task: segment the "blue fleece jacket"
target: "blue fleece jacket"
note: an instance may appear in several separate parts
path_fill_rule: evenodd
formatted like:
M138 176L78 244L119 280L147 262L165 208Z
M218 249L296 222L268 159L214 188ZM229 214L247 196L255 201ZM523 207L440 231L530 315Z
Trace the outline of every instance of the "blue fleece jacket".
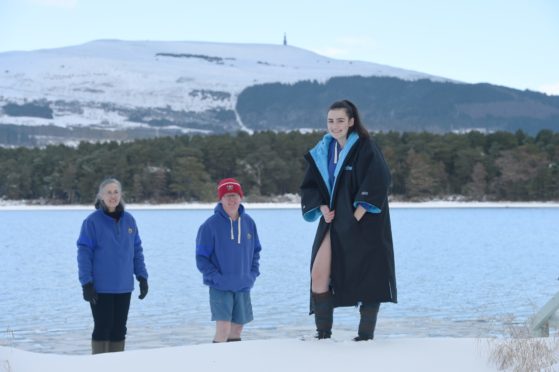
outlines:
M202 274L204 284L220 290L237 292L250 290L254 284L256 278L259 274L259 261L261 248L255 223L249 215L244 212L244 207L240 204L239 211L239 217L236 221L232 221L219 202L214 210L214 215L209 218L200 226L196 240L196 257L197 267Z
M79 280L82 285L92 281L97 292L102 293L128 293L134 291L134 276L148 278L148 274L145 266L142 246L135 220L128 212L124 211L118 222L100 209L92 213L84 220L77 243L77 255L79 274Z

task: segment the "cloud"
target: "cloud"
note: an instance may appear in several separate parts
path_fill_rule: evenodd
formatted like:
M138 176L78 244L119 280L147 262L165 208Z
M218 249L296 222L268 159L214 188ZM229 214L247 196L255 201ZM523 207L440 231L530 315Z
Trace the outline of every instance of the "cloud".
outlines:
M546 93L549 95L559 95L559 82L556 83L543 85L538 88L539 91Z
M78 0L29 0L27 1L33 5L39 5L48 7L67 8L74 8L77 6Z

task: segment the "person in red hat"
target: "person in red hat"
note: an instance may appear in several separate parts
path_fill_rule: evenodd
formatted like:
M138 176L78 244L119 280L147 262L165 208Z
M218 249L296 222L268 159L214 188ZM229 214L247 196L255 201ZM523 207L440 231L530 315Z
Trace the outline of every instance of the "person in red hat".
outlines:
M259 273L259 261L261 248L254 220L244 211L244 207L241 203L243 196L243 191L240 183L235 178L224 178L218 184L217 189L218 203L214 209L214 214L205 221L199 228L196 240L196 259L197 267L203 276L203 283L209 287L209 292L211 315L211 320L216 322L216 330L213 342L221 342L240 341L243 328L245 324L253 320L250 292Z

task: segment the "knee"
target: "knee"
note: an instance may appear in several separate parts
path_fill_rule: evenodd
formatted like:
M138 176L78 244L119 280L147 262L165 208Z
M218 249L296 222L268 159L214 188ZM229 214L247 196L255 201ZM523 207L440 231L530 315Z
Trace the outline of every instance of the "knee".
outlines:
M311 291L314 293L321 293L328 292L329 290L329 281L324 279L324 278L317 279L313 278L311 287Z
M315 268L311 273L311 278L312 282L322 286L326 285L327 286L329 282L330 278L330 274L328 270L321 269L317 268Z

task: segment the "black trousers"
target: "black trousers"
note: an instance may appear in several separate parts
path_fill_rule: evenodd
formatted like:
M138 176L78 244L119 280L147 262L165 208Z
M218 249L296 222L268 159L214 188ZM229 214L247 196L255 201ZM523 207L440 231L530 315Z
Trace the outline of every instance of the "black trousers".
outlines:
M95 305L91 304L91 308L94 321L94 327L92 339L96 341L124 341L127 329L126 326L131 298L131 293L113 294L99 293L97 301Z

